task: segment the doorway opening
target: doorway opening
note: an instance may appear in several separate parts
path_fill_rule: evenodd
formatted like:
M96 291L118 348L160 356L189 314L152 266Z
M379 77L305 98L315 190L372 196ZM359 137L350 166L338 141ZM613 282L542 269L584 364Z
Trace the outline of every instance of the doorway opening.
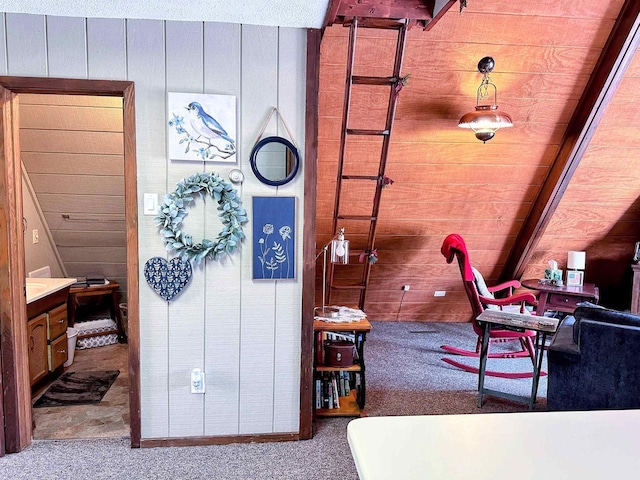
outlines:
M2 378L5 394L0 403L6 419L0 454L20 451L31 443L32 438L83 438L130 435L132 447L139 447L140 437L139 346L138 323L138 268L134 90L133 82L6 77L0 77L2 144L0 191L3 195L5 228L0 228L3 243L0 253L0 294L2 298L2 336L0 344L3 364ZM63 368L57 367L51 376L31 382L27 307L25 297L27 275L39 276L42 270L54 270L56 275L86 281L103 278L102 289L112 293L108 295L70 295L67 304L74 307L72 316L78 323L116 321L118 340L128 339L128 343L114 342L88 331L68 337L83 338L86 349L74 350L73 361ZM45 407L32 410L31 405L60 373L85 371L120 370L118 377L105 395L106 403L99 414L88 406ZM27 220L21 199L34 195L42 222L42 230ZM46 260L32 258L29 249L42 241L49 242L56 252ZM92 109L112 108L107 119L87 113ZM73 285L71 292L83 290L83 285ZM119 117L119 126L113 127L111 120ZM111 343L96 349L90 344ZM23 164L27 183L22 182ZM106 146L106 152L93 151Z
M18 93L20 156L22 163L22 187L26 285L37 285L46 277L76 279L60 311L66 311L66 326L61 313L48 325L47 350L61 352L59 360L52 364L54 357L48 355L47 362L39 355L38 326L41 321L31 297L27 294L30 376L33 406L33 439L74 439L129 436L128 365L128 348L126 343L127 283L123 125L123 98L101 96ZM93 393L105 391L103 398ZM112 385L101 384L108 380Z

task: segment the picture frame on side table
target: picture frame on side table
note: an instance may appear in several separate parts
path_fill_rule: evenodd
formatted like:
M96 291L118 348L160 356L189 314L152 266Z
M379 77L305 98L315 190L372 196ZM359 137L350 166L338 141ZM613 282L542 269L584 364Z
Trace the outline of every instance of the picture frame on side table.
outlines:
M566 286L582 286L583 284L584 272L572 270L568 270L566 273Z

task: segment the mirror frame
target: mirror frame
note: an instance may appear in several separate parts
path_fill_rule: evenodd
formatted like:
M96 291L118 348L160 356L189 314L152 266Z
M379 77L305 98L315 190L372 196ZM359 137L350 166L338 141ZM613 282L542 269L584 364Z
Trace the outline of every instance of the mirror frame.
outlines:
M270 136L262 139L256 143L251 152L250 162L252 170L256 177L263 183L272 186L278 186L283 185L291 181L296 175L299 169L300 159L297 148L288 140L282 137L274 136ZM257 167L257 155L262 147L270 143L280 143L290 150L293 156L294 164L290 173L285 178L278 180L272 180L265 177L260 173Z

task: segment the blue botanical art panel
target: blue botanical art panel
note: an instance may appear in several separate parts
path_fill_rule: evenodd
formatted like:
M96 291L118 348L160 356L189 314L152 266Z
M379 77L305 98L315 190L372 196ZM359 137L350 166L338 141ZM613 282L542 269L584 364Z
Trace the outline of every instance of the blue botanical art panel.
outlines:
M228 95L181 93L168 93L168 134L169 158L173 160L184 160L207 161L236 163L236 97Z
M296 197L266 197L254 196L253 201L253 279L262 279L271 280L295 278L295 211Z

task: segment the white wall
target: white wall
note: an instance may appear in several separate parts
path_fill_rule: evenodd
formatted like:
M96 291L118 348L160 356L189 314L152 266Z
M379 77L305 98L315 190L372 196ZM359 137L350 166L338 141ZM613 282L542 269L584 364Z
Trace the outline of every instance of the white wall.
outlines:
M260 184L252 174L249 163L250 150L271 107L277 106L292 131L301 154L304 148L306 30L214 23L50 17L6 13L0 24L0 73L19 76L46 76L135 81L136 101L140 271L140 336L142 439L151 438L297 432L299 427L299 405L303 183L302 171L290 184L277 189ZM142 194L172 192L178 180L199 171L216 171L226 178L231 168L242 168L246 178L239 191L250 218L244 229L247 237L240 251L221 261L210 261L203 267L195 267L192 282L169 306L149 289L141 272L147 259L167 255L151 216L142 216ZM179 92L232 94L237 96L238 130L238 165L167 161L166 141L166 96L168 91ZM298 197L297 280L255 283L251 277L251 197L255 195L285 195ZM209 199L193 205L182 227L195 239L215 238L219 230L215 201ZM190 395L189 372L196 366L207 372L207 394ZM276 122L271 122L264 135L278 134Z
M46 229L41 219L36 206L37 202L32 190L27 183L24 177L22 182L23 200L23 216L26 221L26 231L24 234L25 256L25 271L28 276L29 272L48 266L51 268L51 277L64 277L63 273L55 253L55 246L50 240L46 233ZM38 229L38 243L33 244L33 230Z

